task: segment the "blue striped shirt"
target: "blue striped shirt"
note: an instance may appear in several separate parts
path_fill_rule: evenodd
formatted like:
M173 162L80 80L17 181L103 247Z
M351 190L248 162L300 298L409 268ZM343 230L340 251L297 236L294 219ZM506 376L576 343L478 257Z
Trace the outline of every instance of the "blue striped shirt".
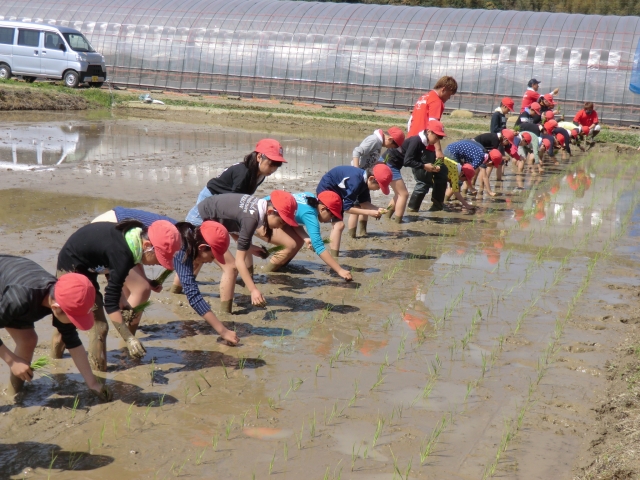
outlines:
M184 244L182 249L176 253L173 259L174 269L179 278L184 292L190 305L199 315L203 316L211 310L210 306L203 298L198 286L193 270L193 260L186 255L186 247ZM134 219L139 221L148 227L154 222L158 220L166 220L174 224L178 223L175 219L146 211L121 207L115 207L114 210L118 222L127 219Z

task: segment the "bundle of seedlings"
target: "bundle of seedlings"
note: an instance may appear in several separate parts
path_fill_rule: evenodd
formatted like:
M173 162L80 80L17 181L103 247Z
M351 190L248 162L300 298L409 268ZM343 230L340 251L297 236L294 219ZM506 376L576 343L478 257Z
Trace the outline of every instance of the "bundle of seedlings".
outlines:
M124 321L128 326L136 318L140 315L152 304L151 300L147 300L147 301L135 307L122 309L121 313Z
M149 284L150 283L152 287L157 287L163 285L166 280L173 272L173 270L165 269L155 280L150 280Z
M31 363L30 367L34 372L38 371L39 374L43 376L51 379L50 375L43 370L52 365L53 363L48 356L42 356L35 360Z

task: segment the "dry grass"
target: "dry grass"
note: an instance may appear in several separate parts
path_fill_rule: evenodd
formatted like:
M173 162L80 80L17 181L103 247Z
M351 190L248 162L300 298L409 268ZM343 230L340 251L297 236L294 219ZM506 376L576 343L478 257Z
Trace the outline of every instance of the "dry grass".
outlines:
M0 111L27 110L86 110L90 104L81 96L52 91L46 91L34 89L18 89L0 88Z

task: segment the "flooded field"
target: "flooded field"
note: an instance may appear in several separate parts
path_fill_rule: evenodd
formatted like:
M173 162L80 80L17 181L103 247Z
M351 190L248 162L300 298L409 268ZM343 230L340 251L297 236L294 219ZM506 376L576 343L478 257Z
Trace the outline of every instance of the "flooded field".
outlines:
M246 289L237 287L234 314L220 317L242 337L237 349L220 344L214 331L190 308L184 295L156 294L138 332L148 352L141 362L130 360L112 329L109 339L107 382L114 388L114 402L100 405L87 392L69 357L56 361L51 380L39 376L15 403L5 394L0 397L0 478L219 478L360 479L421 478L478 479L492 476L516 479L573 478L579 467L590 464L589 443L594 437L595 407L605 389L610 363L622 338L635 331L639 287L637 237L640 227L637 158L593 150L561 165L550 166L542 176L518 180L509 167L504 180L495 184L498 197L479 200L476 215L448 212L409 214L401 225L388 221L370 222L370 236L344 242L341 262L351 268L355 282L345 284L311 253L301 252L283 272L255 277L269 304L266 309L253 308ZM52 271L59 248L74 229L111 207L127 203L182 219L207 180L251 151L260 134L221 128L146 120L52 116L45 122L11 119L0 128L0 151L3 252L28 256ZM313 191L321 174L336 165L349 163L353 146L360 141L292 135L280 137L289 163L260 188L264 194L275 188ZM217 310L219 271L208 265L199 278L206 299ZM37 355L48 353L51 326L42 320ZM56 191L69 193L47 203L44 194ZM8 368L0 369L0 386L8 383ZM383 206L385 198L376 193L373 202ZM402 172L411 187L411 172Z

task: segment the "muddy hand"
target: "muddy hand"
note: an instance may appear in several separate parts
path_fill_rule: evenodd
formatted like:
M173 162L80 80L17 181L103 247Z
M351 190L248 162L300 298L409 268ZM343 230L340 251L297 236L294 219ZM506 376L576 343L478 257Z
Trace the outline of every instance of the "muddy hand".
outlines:
M107 385L102 385L99 389L95 389L91 388L90 391L97 397L102 401L106 402L110 402L113 398L113 395L111 391Z
M133 336L126 340L126 344L130 355L135 358L141 358L145 356L146 350L140 341Z
M236 332L229 330L226 331L226 332L221 335L222 339L226 341L228 345L237 345L239 341L238 337Z
M20 358L16 358L13 362L10 367L11 372L14 376L23 381L32 381L33 377L33 372L29 364Z
M338 273L341 278L348 282L353 280L353 278L351 274L348 270L344 269L343 269L338 272Z
M256 289L251 292L251 297L252 305L257 306L263 307L266 306L266 301L264 297L258 289Z

